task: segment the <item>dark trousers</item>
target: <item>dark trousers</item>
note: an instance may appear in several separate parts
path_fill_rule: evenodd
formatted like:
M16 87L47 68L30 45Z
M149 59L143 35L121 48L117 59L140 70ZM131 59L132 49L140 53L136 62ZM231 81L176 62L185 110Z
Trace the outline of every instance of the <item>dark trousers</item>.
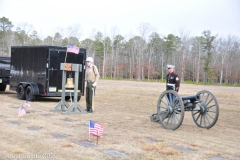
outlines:
M87 110L91 110L90 109L92 110L93 94L93 90L92 85L94 83L90 82L87 82L86 91L86 104ZM95 93L95 89L94 87L94 91Z

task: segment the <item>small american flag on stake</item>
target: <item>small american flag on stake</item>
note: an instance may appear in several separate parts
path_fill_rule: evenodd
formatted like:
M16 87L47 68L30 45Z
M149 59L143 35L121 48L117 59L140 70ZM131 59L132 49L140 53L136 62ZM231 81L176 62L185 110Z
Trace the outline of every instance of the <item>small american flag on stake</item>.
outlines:
M26 115L26 112L23 106L21 105L18 111L18 117L20 117L24 115L25 113Z
M31 106L29 102L27 101L25 101L24 106L26 106L30 107Z
M101 137L103 133L103 126L100 124L95 123L94 121L90 120L89 125L89 135L98 136L96 137Z

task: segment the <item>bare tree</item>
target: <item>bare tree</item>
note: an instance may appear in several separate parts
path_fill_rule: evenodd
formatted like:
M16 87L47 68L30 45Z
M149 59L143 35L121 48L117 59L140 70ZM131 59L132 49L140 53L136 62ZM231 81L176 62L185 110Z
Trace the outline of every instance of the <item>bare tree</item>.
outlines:
M202 52L202 42L201 44L202 40L202 37L200 37L196 36L193 40L192 49L192 54L193 52L195 59L194 57L195 61L196 73L194 74L196 77L196 81L198 84L200 77L201 62Z
M52 29L51 28L50 35L50 36L52 40L50 44L48 45L53 45L51 46L56 45L57 45L56 42L56 34L57 34L61 35L61 40L63 36L62 35L64 35L64 29L60 27L56 27ZM62 42L62 41L63 40L59 41Z
M225 68L226 72L225 74L226 80L225 78L225 83L232 83L234 84L239 81L237 80L240 79L240 77L237 77L237 74L238 76L240 72L239 68L240 57L239 59L240 53L240 43L239 39L234 36L229 36L228 39L228 41L231 40L231 42L228 48L228 56L227 65L228 63L226 70Z
M148 70L148 78L149 80L150 72L150 63L156 62L154 63L163 65L162 56L163 55L162 50L162 42L163 42L158 33L154 32L149 36L149 45L148 43L149 48L150 56L149 54L150 58L148 60L149 65ZM158 66L160 65L156 65L152 64L152 70L153 72L157 72L158 70ZM162 70L163 73L163 66L161 66ZM163 77L162 78L163 80Z
M114 55L114 40L118 32L117 26L113 27L111 29L111 38L112 42L111 47L112 45L111 61L111 66L110 70L111 74L111 80L113 77L113 72L114 58L115 60Z
M217 40L215 46L216 49L220 56L219 59L220 63L221 61L220 68L220 77L219 82L221 86L222 84L223 78L223 74L224 66L226 59L227 56L229 51L228 51L230 46L228 46L229 44L228 45L229 40L227 43L224 39L221 38Z
M68 27L66 33L66 37L70 38L71 37L78 37L76 38L80 39L82 35L82 31L81 26L80 24L72 24L72 25Z
M139 42L141 42L140 49L140 59L139 64L141 68L141 73L142 71L141 75L142 75L141 79L144 80L145 77L144 72L144 49L146 49L147 48L146 43L146 37L149 33L151 31L151 27L149 23L141 23L139 27L138 26L138 30L142 39L144 40ZM149 58L151 58L150 55ZM150 59L149 61L151 61Z
M181 68L181 74L180 79L181 77L181 82L185 81L184 80L185 75L186 59L186 55L188 55L190 51L191 44L189 36L189 33L186 33L186 32L183 28L179 30L180 34L181 42L180 41L181 45L180 49L181 51L181 62L183 63L179 63L179 64Z
M2 46L1 55L2 55L6 52L8 53L10 51L8 46L7 45L7 33L13 26L11 21L9 21L9 19L5 17L1 17L3 18L0 18L0 39Z

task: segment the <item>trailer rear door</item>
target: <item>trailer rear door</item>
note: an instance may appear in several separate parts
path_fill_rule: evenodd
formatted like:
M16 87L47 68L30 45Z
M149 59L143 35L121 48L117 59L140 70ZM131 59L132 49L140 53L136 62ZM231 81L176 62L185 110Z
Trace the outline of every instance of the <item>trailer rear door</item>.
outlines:
M63 63L71 63L80 64L84 65L81 67L84 67L85 53L73 54L75 53L67 53L67 58L66 55L66 50L50 50L49 53L48 73L49 77L49 92L58 92L58 94L61 94L62 86L62 70L60 70L60 64ZM85 71L84 73L83 68L79 75L79 79L78 86L79 92L83 92L84 77ZM66 74L66 78L70 78L71 76L74 80L75 72L73 71L68 71ZM66 61L65 59L66 57Z
M48 81L49 79L48 84L49 82L48 86L49 92L57 92L57 89L62 88L62 82L61 84L62 80L61 73L62 71L60 69L60 62L59 55L64 53L62 51L62 53L58 51L50 50L49 55L49 63L47 64L48 70L48 78L49 76Z

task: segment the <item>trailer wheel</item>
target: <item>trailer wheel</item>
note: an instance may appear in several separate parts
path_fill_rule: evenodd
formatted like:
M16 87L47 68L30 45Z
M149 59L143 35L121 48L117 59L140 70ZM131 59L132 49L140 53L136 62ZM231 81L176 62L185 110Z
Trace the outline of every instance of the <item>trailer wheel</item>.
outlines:
M71 100L70 99L70 96L65 96L65 101ZM77 99L77 101L80 101L81 97L82 96L78 96ZM73 100L74 100L74 96L71 97L72 99Z
M77 102L79 102L79 101L81 97L82 96L78 96L77 98ZM74 102L74 96L71 97ZM70 99L70 98L69 97L69 99Z
M5 91L6 90L6 86L8 85L0 85L0 91Z
M70 96L65 96L65 101L66 101L70 100Z
M21 85L19 85L17 89L17 95L18 99L23 100L25 99L25 91L23 86Z
M37 96L33 95L33 91L31 86L28 86L26 89L26 100L29 101L33 101L37 98L35 97Z

